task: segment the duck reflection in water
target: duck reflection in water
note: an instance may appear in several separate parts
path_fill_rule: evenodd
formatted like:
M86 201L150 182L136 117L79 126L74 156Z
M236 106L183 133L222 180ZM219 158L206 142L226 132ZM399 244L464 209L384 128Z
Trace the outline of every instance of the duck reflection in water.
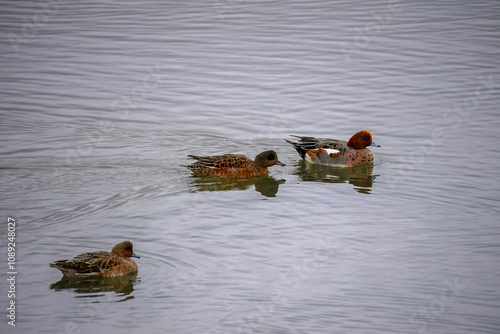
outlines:
M254 185L256 191L267 197L275 197L278 191L279 185L285 182L283 179L277 180L267 174L262 176L249 178L228 178L213 176L202 176L193 178L192 183L191 184L195 186L198 191L216 191L239 190L244 190L249 188Z
M68 290L72 290L76 293L87 293L108 292L112 291L119 294L123 294L125 296L129 295L134 291L133 284L136 282L137 272L126 275L117 277L105 277L87 278L63 276L61 280L50 285L50 289L55 291ZM132 295L125 299L135 298Z
M298 167L295 173L303 181L311 181L331 183L345 183L347 182L353 185L355 190L361 193L365 193L369 194L372 188L376 176L372 175L373 169L373 163L350 167L338 167L314 164L312 164L301 159L298 163Z

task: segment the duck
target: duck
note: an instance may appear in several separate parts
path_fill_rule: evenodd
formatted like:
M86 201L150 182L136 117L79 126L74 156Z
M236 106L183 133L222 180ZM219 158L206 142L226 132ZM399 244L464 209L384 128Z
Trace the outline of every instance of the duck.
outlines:
M293 142L289 140L285 139L285 141L294 147L302 158L310 163L316 164L337 166L342 167L350 167L364 164L374 161L374 155L368 147L381 147L373 141L372 134L367 130L363 130L356 133L347 141L325 138L320 138L290 135L299 138L299 142Z
M195 176L205 176L210 175L229 178L246 178L262 176L268 173L268 168L275 165L286 166L286 165L278 160L278 157L276 152L272 150L268 150L257 155L254 160L253 160L242 154L228 154L212 156L206 156L188 155L188 157L198 160L194 163L185 167L192 171Z
M102 251L89 252L78 255L71 259L56 261L49 266L59 269L64 276L73 277L111 277L122 276L137 272L138 268L137 264L131 257L140 258L133 251L133 245L131 241L126 240L115 245L110 252Z

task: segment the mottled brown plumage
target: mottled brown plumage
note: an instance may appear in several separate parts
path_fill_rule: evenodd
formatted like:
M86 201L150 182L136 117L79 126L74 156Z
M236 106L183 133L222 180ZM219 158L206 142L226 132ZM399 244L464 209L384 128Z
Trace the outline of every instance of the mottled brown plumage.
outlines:
M112 252L102 251L90 252L81 254L76 256L72 259L68 260L61 260L50 264L50 266L59 269L65 276L74 277L109 277L120 276L132 273L137 272L138 268L137 263L129 257L134 257L138 258L133 251L133 244L129 241L123 241L113 247Z
M286 166L279 161L275 151L270 150L261 153L256 156L254 160L240 154L229 154L214 156L200 156L190 155L188 156L199 161L185 167L191 170L194 175L200 176L213 175L223 177L245 178L259 176L268 173L268 167L275 165Z

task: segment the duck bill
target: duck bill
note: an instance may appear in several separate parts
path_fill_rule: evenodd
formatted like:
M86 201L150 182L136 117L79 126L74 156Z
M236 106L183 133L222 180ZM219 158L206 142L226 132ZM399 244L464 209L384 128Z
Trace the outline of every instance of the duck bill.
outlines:
M275 164L281 166L285 166L287 165L279 161Z
M137 256L134 252L131 256L131 257L136 258L140 258L140 256Z
M370 146L377 147L382 147L374 142L372 142Z

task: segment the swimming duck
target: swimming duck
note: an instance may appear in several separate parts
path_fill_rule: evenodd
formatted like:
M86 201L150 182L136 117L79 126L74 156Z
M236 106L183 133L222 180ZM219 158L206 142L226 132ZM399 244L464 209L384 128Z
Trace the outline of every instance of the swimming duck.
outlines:
M185 167L191 170L195 176L201 176L212 175L221 177L244 178L260 176L268 173L268 167L275 165L286 166L278 160L277 153L273 149L259 154L252 160L244 155L238 154L229 154L214 156L205 156L187 155L190 157L198 161Z
M284 139L285 141L292 145L303 159L311 163L327 165L343 166L348 167L360 165L374 161L373 153L366 147L370 146L381 147L372 141L372 135L368 130L363 130L356 133L347 141L333 139L298 136L292 136L299 138L299 142L297 143Z
M134 254L132 241L123 241L113 247L112 252L102 251L90 252L81 254L76 256L72 259L56 261L49 266L59 269L65 276L74 277L110 277L126 275L138 271L137 263L129 257L140 258Z

